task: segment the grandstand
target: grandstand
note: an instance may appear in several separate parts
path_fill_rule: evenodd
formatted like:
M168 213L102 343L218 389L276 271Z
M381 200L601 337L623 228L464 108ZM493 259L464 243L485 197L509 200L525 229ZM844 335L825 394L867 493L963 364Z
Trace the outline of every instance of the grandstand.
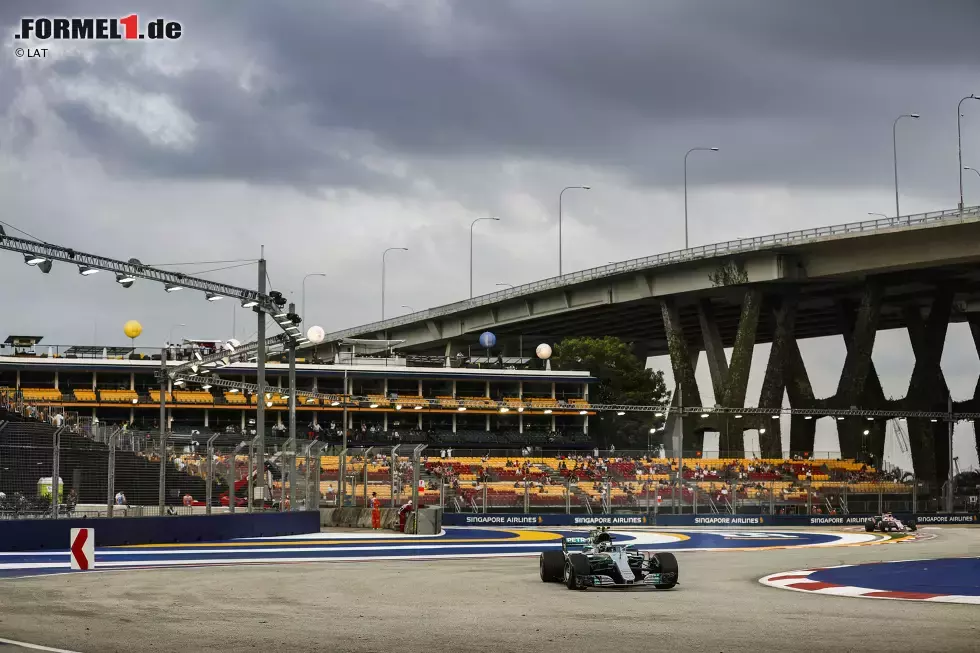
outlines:
M431 358L420 361L351 355L341 364L302 359L297 362L297 402L298 424L303 436L333 437L342 432L345 407L350 437L359 444L417 443L505 447L531 447L588 446L588 416L594 414L588 401L588 387L594 380L585 372L536 370L462 365L456 360L437 368ZM159 369L159 351L107 346L52 346L0 350L0 387L19 394L24 400L47 409L76 412L81 419L126 426L132 430L158 431L160 387L155 374ZM260 398L234 389L204 385L174 386L171 382L165 394L171 431L189 433L247 433L254 429L254 411ZM267 363L266 430L281 429L288 419L287 365L274 359ZM255 383L255 363L235 362L214 375L227 380ZM188 341L168 352L168 364L175 365L192 358L198 343ZM303 393L319 393L327 398L313 398Z

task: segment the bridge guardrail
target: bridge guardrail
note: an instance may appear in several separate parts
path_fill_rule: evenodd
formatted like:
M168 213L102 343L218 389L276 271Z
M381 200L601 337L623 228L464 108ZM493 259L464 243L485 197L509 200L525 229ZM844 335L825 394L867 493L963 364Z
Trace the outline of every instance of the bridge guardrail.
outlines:
M874 232L903 227L920 226L941 222L953 223L967 218L980 218L980 206L955 209L834 225L728 241L669 252L583 270L514 287L458 302L327 334L324 342L332 342L367 333L375 333L405 325L438 318L465 310L484 306L508 299L526 296L537 292L554 289L571 283L592 280L616 274L681 262L703 259L788 245L796 245L824 238Z

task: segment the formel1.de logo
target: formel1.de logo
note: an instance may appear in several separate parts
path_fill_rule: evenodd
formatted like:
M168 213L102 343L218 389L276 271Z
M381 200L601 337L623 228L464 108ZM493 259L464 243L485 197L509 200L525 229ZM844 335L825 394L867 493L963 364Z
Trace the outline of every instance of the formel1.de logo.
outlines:
M182 34L182 26L179 22L158 18L142 21L136 13L120 18L80 18L58 17L38 17L22 18L19 33L15 34L15 39L50 40L178 40Z

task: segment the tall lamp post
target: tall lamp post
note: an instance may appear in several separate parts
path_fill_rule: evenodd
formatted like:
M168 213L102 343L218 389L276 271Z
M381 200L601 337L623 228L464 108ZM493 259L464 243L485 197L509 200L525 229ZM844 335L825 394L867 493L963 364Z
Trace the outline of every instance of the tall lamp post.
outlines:
M887 220L888 216L886 214L874 212L868 212L869 217L870 216L876 216L884 218L886 218Z
M469 297L473 298L473 240L474 226L479 222L485 220L499 221L500 217L482 217L476 219L471 223L470 232L470 262L469 288Z
M968 166L966 166L962 168L964 169L962 170L970 170L974 172L980 177L980 171L976 168ZM962 201L961 199L961 203L962 205Z
M562 274L562 197L564 192L571 189L591 190L591 186L568 186L563 188L559 195L559 218L558 225L559 273L560 277Z
M399 307L406 309L411 313L415 313L416 312L414 308L408 305L402 305Z
M899 198L898 170L897 159L897 123L903 118L907 118L918 119L921 114L913 113L911 114L904 114L895 119L893 126L893 158L894 180L895 190L896 218L900 217Z
M382 322L385 318L385 297L386 275L386 256L389 251L408 251L408 249L404 247L393 247L384 250L382 258L382 283L381 292L382 312L381 316Z
M685 154L684 161L684 223L685 249L689 248L688 210L688 176L687 172L688 168L688 158L691 153L697 151L710 151L715 152L719 151L719 147L696 147L691 149Z
M504 283L496 283L495 285L499 287L505 287L514 288L514 284Z
M177 324L171 326L169 331L168 340L168 345L173 345L173 331L177 328L186 327L187 325L183 323Z
M962 134L961 130L962 104L967 100L971 99L976 100L980 100L980 98L974 94L963 98L959 101L957 109L957 126L958 144L959 178L959 210L963 211L964 205L963 178L962 172L964 168L962 160Z
M301 317L305 323L306 314L305 303L305 286L306 280L310 277L324 277L328 276L324 273L311 273L304 276L302 282L302 313Z

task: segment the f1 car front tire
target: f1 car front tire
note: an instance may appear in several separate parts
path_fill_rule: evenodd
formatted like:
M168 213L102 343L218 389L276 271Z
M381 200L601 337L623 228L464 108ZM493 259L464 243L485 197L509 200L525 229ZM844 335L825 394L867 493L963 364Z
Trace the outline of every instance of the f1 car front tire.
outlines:
M679 575L679 567L675 557L672 553L666 552L653 554L653 558L657 561L659 568L658 573L665 575L672 574L670 582L656 584L654 588L661 589L672 589L677 583Z
M562 582L565 562L563 553L560 551L545 551L540 554L539 566L540 568L540 577L543 582Z
M866 522L865 525L865 530L870 533L874 532L875 528L875 527L873 522Z
M579 554L574 554L569 556L564 565L563 579L567 588L571 590L583 590L587 588L581 581L579 571L583 575L587 575L589 570L588 562L584 557ZM577 571L576 567L580 568Z

